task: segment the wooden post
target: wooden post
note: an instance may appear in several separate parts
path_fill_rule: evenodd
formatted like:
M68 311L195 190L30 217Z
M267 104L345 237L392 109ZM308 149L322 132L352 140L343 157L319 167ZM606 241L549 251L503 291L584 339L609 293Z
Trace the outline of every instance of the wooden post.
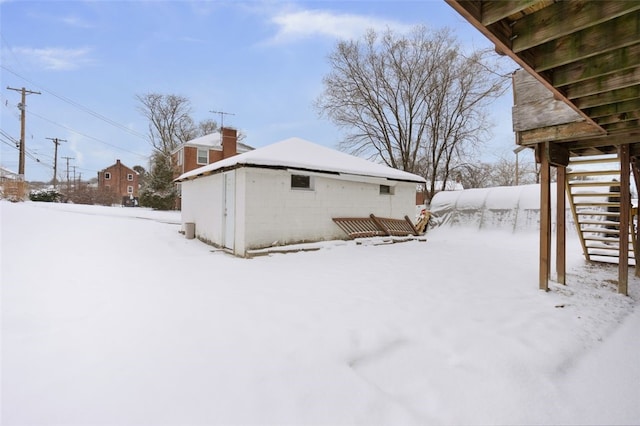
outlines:
M550 269L551 234L550 189L550 168L548 156L548 142L544 142L538 145L540 149L540 209L540 239L539 270L539 287L541 290L548 291L548 285Z
M556 264L557 282L561 284L566 284L566 188L566 166L557 166L557 197L556 204L557 208L556 215Z
M640 278L640 251L638 248L640 245L640 226L631 229L635 231L635 237L633 238L634 244L633 251L634 249L635 267L635 276ZM634 159L631 163L632 172L633 172L635 188L637 194L640 190L640 171L638 167L638 160ZM638 216L638 209L636 209L636 216ZM631 223L633 224L633 220Z
M628 290L628 271L629 255L628 251L629 243L629 223L631 202L630 199L630 152L628 143L619 147L620 169L620 217L619 240L619 263L618 292L627 296Z

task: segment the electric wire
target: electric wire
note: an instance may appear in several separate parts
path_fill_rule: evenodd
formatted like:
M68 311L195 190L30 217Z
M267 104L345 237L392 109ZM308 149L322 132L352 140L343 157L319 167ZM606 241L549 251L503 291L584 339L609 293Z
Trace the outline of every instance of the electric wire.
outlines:
M137 156L141 158L148 158L148 156L143 154L126 149L110 143L89 135L83 133L62 124L56 122L40 115L28 109L27 114L38 118L60 127L76 134L93 140L111 147Z
M21 75L4 65L0 65L1 68L14 75L20 78L43 91L79 109L84 112L97 118L115 127L141 139L147 140L146 136L127 127L99 113L94 111L87 107L73 100L46 88Z

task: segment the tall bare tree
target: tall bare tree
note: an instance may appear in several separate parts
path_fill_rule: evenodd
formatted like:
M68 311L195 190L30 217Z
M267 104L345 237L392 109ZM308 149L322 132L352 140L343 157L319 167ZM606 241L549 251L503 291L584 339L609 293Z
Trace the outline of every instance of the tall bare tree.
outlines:
M178 95L151 93L136 96L139 103L139 110L149 121L149 141L156 152L166 156L179 145L197 136L198 129L191 117L192 110L190 101L186 98Z
M430 199L435 190L436 181L445 187L451 171L481 143L488 134L489 126L485 112L486 105L506 90L508 78L495 71L496 66L489 64L487 52L477 52L465 57L449 29L431 31L423 26L417 26L406 37L389 30L381 34L371 30L360 40L340 41L328 58L332 71L323 79L324 91L316 101L316 109L348 133L340 145L341 149L360 155L379 159L389 166L425 176L428 180L427 191Z

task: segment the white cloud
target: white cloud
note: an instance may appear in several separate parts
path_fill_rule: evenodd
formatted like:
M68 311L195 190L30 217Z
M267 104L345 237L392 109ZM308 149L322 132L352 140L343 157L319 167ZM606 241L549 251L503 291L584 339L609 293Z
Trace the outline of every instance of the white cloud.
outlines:
M27 59L47 69L60 71L76 69L83 65L91 64L92 60L88 56L92 49L88 48L68 49L62 48L28 48L21 47L13 49L15 53L27 57Z
M279 13L272 17L271 21L278 26L277 33L268 41L273 44L278 44L294 42L299 40L318 36L331 38L346 39L358 38L369 29L384 29L388 28L400 32L407 32L412 26L400 22L352 14L337 14L329 11L313 10L305 10L303 11L288 11Z
M74 16L69 16L61 18L60 17L60 21L69 26L79 28L88 29L93 28L93 25L81 18Z

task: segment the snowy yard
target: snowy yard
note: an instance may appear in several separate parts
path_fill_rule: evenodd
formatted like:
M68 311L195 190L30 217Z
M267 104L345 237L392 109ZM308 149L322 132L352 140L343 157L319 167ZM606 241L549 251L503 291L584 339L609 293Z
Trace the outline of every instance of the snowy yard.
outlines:
M570 235L568 254L568 286L552 284L550 293L538 291L538 234L439 228L427 234L427 241L380 245L345 242L322 243L319 251L277 254L242 260L179 234L179 214L128 208L112 208L26 202L15 204L0 201L2 277L2 425L117 425L274 424L317 425L550 424L640 424L640 281L630 270L630 298L616 294L617 267L585 264L576 236Z

